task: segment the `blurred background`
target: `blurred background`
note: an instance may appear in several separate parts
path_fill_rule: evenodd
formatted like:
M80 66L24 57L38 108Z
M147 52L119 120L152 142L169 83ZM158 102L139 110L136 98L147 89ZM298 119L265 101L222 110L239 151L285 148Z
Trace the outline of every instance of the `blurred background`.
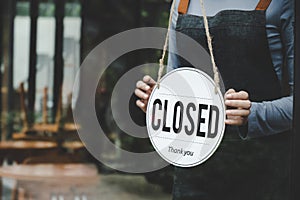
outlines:
M172 189L172 169L168 167L156 172L136 175L120 173L101 164L90 155L81 142L77 134L73 119L71 106L72 102L72 92L74 80L81 63L91 50L107 38L125 30L146 26L167 27L168 17L171 1L167 0L63 0L0 0L0 65L0 141L1 180L0 193L3 199L152 199L171 199L170 193ZM119 129L112 118L110 104L112 91L119 78L133 67L147 63L156 63L160 56L159 51L149 49L134 51L124 55L111 64L99 82L96 94L96 109L99 122L110 140L124 149L135 152L149 152L152 148L148 139L136 139L125 134ZM136 116L136 123L144 124L143 115L140 111L132 107L132 114ZM156 74L157 69L153 69L150 73Z

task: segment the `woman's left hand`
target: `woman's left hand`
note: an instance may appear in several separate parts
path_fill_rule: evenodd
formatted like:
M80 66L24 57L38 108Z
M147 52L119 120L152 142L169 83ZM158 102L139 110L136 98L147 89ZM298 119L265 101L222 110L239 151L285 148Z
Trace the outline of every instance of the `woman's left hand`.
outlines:
M239 126L244 125L246 124L248 120L248 116L250 115L251 101L249 100L249 96L247 92L243 91L236 92L234 89L229 89L225 94L225 105L227 106L226 111L227 118L224 122L228 125L235 125Z

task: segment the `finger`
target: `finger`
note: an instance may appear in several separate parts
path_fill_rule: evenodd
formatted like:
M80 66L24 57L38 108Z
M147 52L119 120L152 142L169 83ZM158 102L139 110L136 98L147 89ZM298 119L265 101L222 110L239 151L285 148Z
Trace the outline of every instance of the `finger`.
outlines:
M245 124L245 120L241 118L237 119L227 119L225 120L225 124L230 125L241 125Z
M228 94L231 94L237 92L235 90L231 88L232 89L227 90L227 91L224 96L225 102L228 98L227 99ZM231 108L227 106L227 109Z
M232 89L227 90L225 94L225 97L229 94L237 92L235 90L231 88Z
M236 120L238 120L245 117L239 116L227 115L226 118L227 119Z
M248 93L244 91L239 91L241 92L230 93L226 94L226 99L238 99L245 100L249 99L249 97Z
M136 84L136 86L137 88L142 90L147 91L150 89L150 86L144 82L142 81L138 81Z
M138 98L148 100L149 96L149 95L144 92L143 91L139 89L135 89L135 94Z
M146 104L141 101L142 100L137 100L136 103L137 106L145 112L146 110Z
M226 115L229 116L237 116L248 117L250 113L250 110L246 109L229 109L231 110L226 110Z
M153 79L151 79L153 78L148 75L147 75L143 77L143 81L151 86L154 86L156 83L157 82Z
M226 106L230 107L241 108L246 109L250 109L251 105L251 101L247 100L226 100L225 103Z

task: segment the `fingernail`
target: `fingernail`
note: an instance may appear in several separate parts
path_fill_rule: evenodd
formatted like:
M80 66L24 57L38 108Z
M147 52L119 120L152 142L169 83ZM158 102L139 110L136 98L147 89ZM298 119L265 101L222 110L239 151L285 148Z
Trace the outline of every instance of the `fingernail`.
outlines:
M145 93L144 98L148 98L148 95L146 94Z
M229 104L231 102L229 100L225 100L225 104Z
M227 94L226 97L228 98L232 98L232 94Z
M149 90L150 88L151 87L147 85L145 88L147 89L145 90Z

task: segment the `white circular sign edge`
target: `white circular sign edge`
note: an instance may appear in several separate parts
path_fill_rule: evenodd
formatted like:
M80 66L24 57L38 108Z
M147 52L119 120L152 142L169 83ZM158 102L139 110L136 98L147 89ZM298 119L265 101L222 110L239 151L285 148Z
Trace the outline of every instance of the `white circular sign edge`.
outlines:
M223 118L224 123L222 123L222 130L215 145L207 156L196 162L191 164L185 164L185 165L177 163L165 157L156 146L152 138L149 133L150 128L149 127L149 111L150 108L149 103L150 103L155 91L158 89L156 85L153 89L149 98L147 107L146 116L146 122L148 134L149 137L152 145L157 153L159 154L159 156L169 163L175 166L180 167L184 167L188 168L189 167L193 167L201 164L205 162L210 158L211 158L218 148L219 147L224 135L225 130L225 126L226 112L225 107L224 98L221 91L220 92L220 88L217 88L217 92L220 99L221 99L222 105ZM179 71L186 70L194 71L204 76L214 85L215 85L215 83L211 77L209 75L202 71L196 68L186 67L181 67L171 71L166 74L160 79L162 83L164 79L169 76L173 73L175 73Z

